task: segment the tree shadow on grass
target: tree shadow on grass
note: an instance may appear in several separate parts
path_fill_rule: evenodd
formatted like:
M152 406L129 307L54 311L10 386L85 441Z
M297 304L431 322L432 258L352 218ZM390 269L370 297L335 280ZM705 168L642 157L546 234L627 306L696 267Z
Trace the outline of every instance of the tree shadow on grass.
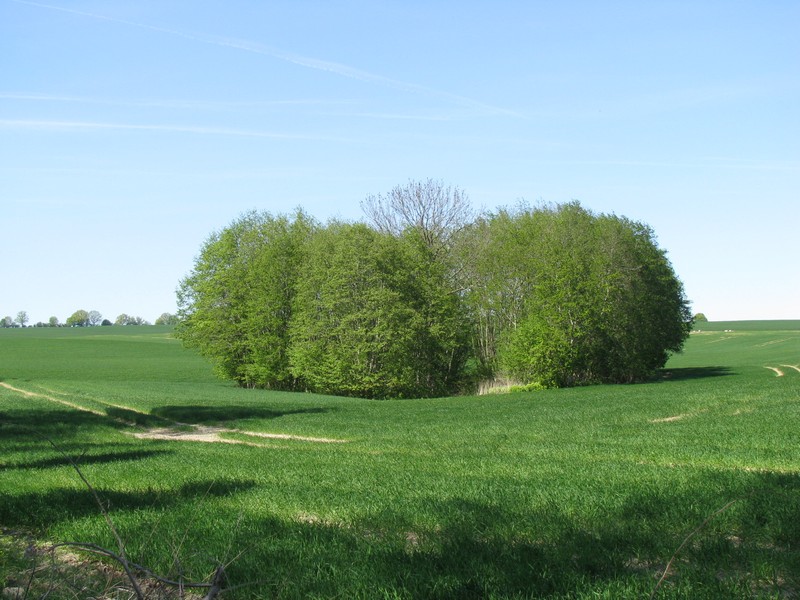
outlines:
M662 369L659 374L659 381L680 381L709 378L729 376L736 374L731 368L723 366L709 366L705 367L688 367L682 368Z
M42 492L28 492L16 495L12 490L0 490L0 522L4 527L43 530L60 522L93 515L100 516L101 511L91 490L84 488L57 488ZM258 484L250 480L229 479L225 480L202 480L189 482L175 489L150 489L132 492L103 489L96 489L98 496L112 516L115 512L170 508L180 506L185 503L206 498L225 497L251 489Z
M228 571L232 581L245 582L256 572L273 591L292 582L289 597L536 598L590 597L647 598L674 554L688 536L696 532L678 556L658 597L694 598L795 597L800 590L800 551L796 544L800 531L800 477L753 473L733 478L711 474L710 486L699 476L695 485L678 493L669 486L657 491L633 492L624 502L596 513L591 519L582 518L555 504L525 509L459 498L430 498L431 512L423 521L437 524L420 527L413 515L386 508L365 519L343 525L310 518L294 524L269 518L247 526L247 536L242 535L234 547L250 548ZM732 499L735 504L700 528L705 519ZM715 484L734 484L723 495ZM266 541L253 547L253 538Z
M127 424L131 424L148 428L169 425L166 419L157 415L143 413L128 409L117 407L109 407L104 410L110 418L121 421Z
M285 410L277 410L263 407L238 405L228 406L217 406L189 405L187 406L169 406L154 408L150 413L156 417L178 423L210 425L245 419L275 419L286 415L303 414L323 414L331 410L326 408L316 408Z
M92 429L108 428L122 430L134 425L142 427L163 427L175 424L210 425L248 419L276 419L286 415L305 414L323 414L329 412L330 408L277 409L255 406L236 405L230 406L189 405L185 406L166 406L153 409L149 415L131 410L109 406L105 415L79 410L35 410L17 409L0 412L0 441L12 441L17 442L37 437L43 440L51 440L60 444L82 436Z
M303 515L293 520L263 512L241 513L226 503L214 505L213 518L198 519L192 504L207 497L230 496L259 486L253 481L235 479L219 482L200 480L173 489L132 492L98 490L113 514L151 509L169 511L167 536L180 536L182 547L201 551L181 556L181 565L190 573L208 573L208 556L236 559L225 570L232 585L259 582L243 589L244 597L553 598L580 597L648 598L675 552L687 538L657 598L703 598L796 597L800 589L800 475L702 470L691 483L678 489L669 485L632 489L622 501L577 512L554 501L516 502L506 494L494 501L432 495L400 511L388 502L373 513L342 522ZM55 489L42 494L13 494L0 489L0 523L12 527L42 528L61 521L99 513L88 489ZM132 546L141 546L152 537L152 523L127 518L123 533ZM143 556L147 565L168 570L175 562L172 554L162 556L152 547ZM701 527L705 520L732 499L735 503Z
M170 450L145 450L141 449L94 454L86 453L88 446L84 444L83 448L84 452L78 453L64 454L50 458L6 465L0 465L0 470L17 470L51 468L76 465L80 467L87 465L103 464L146 459L167 454L175 454Z
M16 441L38 438L43 440L48 439L58 442L83 436L93 429L107 428L120 429L127 427L125 423L120 422L103 415L81 410L38 410L16 409L0 413L0 441Z

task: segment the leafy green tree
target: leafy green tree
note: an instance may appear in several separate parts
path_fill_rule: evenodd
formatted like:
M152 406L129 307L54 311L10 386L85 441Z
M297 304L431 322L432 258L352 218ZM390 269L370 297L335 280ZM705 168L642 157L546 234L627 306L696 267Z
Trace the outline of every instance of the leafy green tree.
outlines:
M11 316L7 316L0 320L0 327L5 328L10 328L14 327L14 321Z
M121 326L137 326L148 325L151 324L140 316L131 316L125 313L121 313L115 320L114 325Z
M303 253L307 238L315 231L316 223L299 210L292 218L253 212L244 215L206 241L191 273L181 282L178 293L180 323L175 333L188 346L194 348L213 361L217 373L244 386L280 389L293 389L297 380L290 370L288 356L288 328L292 315L295 286L304 263Z
M605 343L600 356L604 362L597 361L601 366L602 380L629 382L646 378L665 364L670 354L681 350L691 328L691 314L682 284L675 274L665 251L658 247L654 233L649 226L620 217L600 216L597 224L605 234L603 241L605 245L602 277L606 285L603 297L614 310L605 311L604 336Z
M60 323L58 318L54 316L51 316L48 322L48 326L51 327L59 327Z
M688 305L682 288L662 250L657 247L651 230L647 226L614 216L596 216L575 203L553 207L542 207L499 216L496 221L500 234L492 238L502 249L500 256L514 257L515 266L497 270L506 278L511 271L515 285L521 285L523 306L514 322L502 322L496 350L500 370L525 381L550 386L566 386L597 382L624 382L644 379L665 363L670 352L679 351L688 333ZM502 289L503 281L489 285Z
M66 321L66 325L70 327L83 327L88 326L89 322L89 314L86 310L80 309L72 314Z
M459 381L466 353L466 337L458 334L464 322L457 297L444 291L443 278L425 240L415 230L399 236L376 231L362 224L331 223L310 241L304 276L298 282L295 313L291 328L290 360L294 374L312 390L326 393L371 397L430 396L452 392Z
M292 372L313 391L344 395L362 395L382 397L407 393L403 384L409 376L403 372L402 355L410 343L408 324L411 315L402 304L401 291L393 281L399 257L391 236L379 234L363 225L333 223L318 232L309 243L303 277L297 281L297 294L294 304L294 317L291 321L289 355ZM399 337L392 335L399 329L403 331Z
M698 313L693 316L693 321L696 323L706 323L709 321L705 314L701 312L702 313Z
M179 322L179 318L175 315L168 312L164 312L155 320L155 325L175 325Z
M533 286L533 276L536 271L532 264L531 241L538 235L531 223L525 231L520 224L518 215L506 210L501 210L494 214L483 216L459 234L454 248L460 285L471 321L473 344L473 354L478 367L477 374L479 378L490 379L499 374L498 353L500 341L506 332L515 330L523 318L526 300L530 294Z

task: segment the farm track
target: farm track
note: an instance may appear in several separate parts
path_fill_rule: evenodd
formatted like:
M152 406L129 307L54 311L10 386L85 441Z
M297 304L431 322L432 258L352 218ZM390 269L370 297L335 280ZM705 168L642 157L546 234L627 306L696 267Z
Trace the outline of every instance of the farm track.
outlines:
M136 438L147 439L209 442L214 443L240 444L261 447L267 447L266 445L248 441L222 437L222 434L237 434L255 438L322 443L346 443L348 440L281 434L256 432L220 427L195 426L191 431L179 431L171 428L161 429L154 429L147 432L131 434Z
M784 377L787 373L784 369L790 369L800 373L800 366L794 365L785 364L781 364L777 366L764 366L764 368L774 372L776 377Z
M108 415L103 412L65 400L61 399L45 394L26 390L12 386L4 382L0 382L0 386L8 390L22 395L27 397L44 399L52 402L66 406L73 409L91 413L100 416L107 417Z
M141 429L140 425L132 421L108 414L107 408L127 411L150 418L155 418L165 422L166 427L148 429L142 432L124 432L139 439L236 444L260 447L269 447L265 444L251 441L223 437L223 434L236 434L253 438L320 443L346 443L347 440L276 433L256 432L223 427L214 427L176 422L130 407L95 399L82 398L83 401L99 405L100 409L90 407L71 401L56 397L59 392L49 390L45 393L31 391L16 387L1 381L0 386L12 392L31 398L39 398L77 410L103 417L124 425Z

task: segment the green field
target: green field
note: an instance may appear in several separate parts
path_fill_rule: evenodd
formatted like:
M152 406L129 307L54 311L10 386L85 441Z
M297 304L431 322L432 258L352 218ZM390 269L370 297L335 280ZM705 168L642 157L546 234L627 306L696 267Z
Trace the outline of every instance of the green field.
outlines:
M489 396L419 400L377 401L240 389L214 379L207 364L158 327L0 330L0 528L18 535L0 537L0 588L29 580L32 566L10 545L23 532L43 541L78 541L118 547L91 493L70 463L74 461L105 503L132 560L166 576L205 580L223 563L232 589L224 598L648 598L674 555L669 573L657 591L657 598L795 598L800 588L800 321L702 324L658 380L648 384L591 387ZM172 439L151 439L154 432L174 431Z

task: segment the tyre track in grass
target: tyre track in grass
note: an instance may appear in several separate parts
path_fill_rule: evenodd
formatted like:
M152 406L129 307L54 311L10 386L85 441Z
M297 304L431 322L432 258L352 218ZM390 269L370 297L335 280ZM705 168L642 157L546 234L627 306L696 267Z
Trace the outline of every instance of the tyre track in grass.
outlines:
M42 393L30 391L15 387L5 382L0 382L0 386L8 390L30 398L39 398L77 410L90 413L104 417L109 417L106 413L62 399Z
M781 364L777 366L764 366L764 368L773 371L777 377L784 377L788 373L783 369L790 369L800 373L800 366L794 365L785 364Z
M157 418L170 426L159 428L153 428L140 432L123 432L139 439L237 444L260 447L270 447L266 444L256 442L222 437L222 434L238 434L253 438L318 443L346 443L347 440L275 433L255 432L222 427L212 427L176 422L129 407L92 399L93 402L105 407L129 411L151 418ZM12 392L31 398L39 398L77 410L94 414L131 427L142 428L136 423L110 415L105 412L53 396L58 392L47 390L51 394L29 391L0 381L0 386Z
M347 440L283 434L255 432L221 427L201 426L195 425L190 431L183 431L170 428L153 429L145 432L131 434L138 439L147 439L189 441L251 445L252 446L267 447L267 445L254 442L221 437L223 433L237 434L255 438L320 443L346 443Z

